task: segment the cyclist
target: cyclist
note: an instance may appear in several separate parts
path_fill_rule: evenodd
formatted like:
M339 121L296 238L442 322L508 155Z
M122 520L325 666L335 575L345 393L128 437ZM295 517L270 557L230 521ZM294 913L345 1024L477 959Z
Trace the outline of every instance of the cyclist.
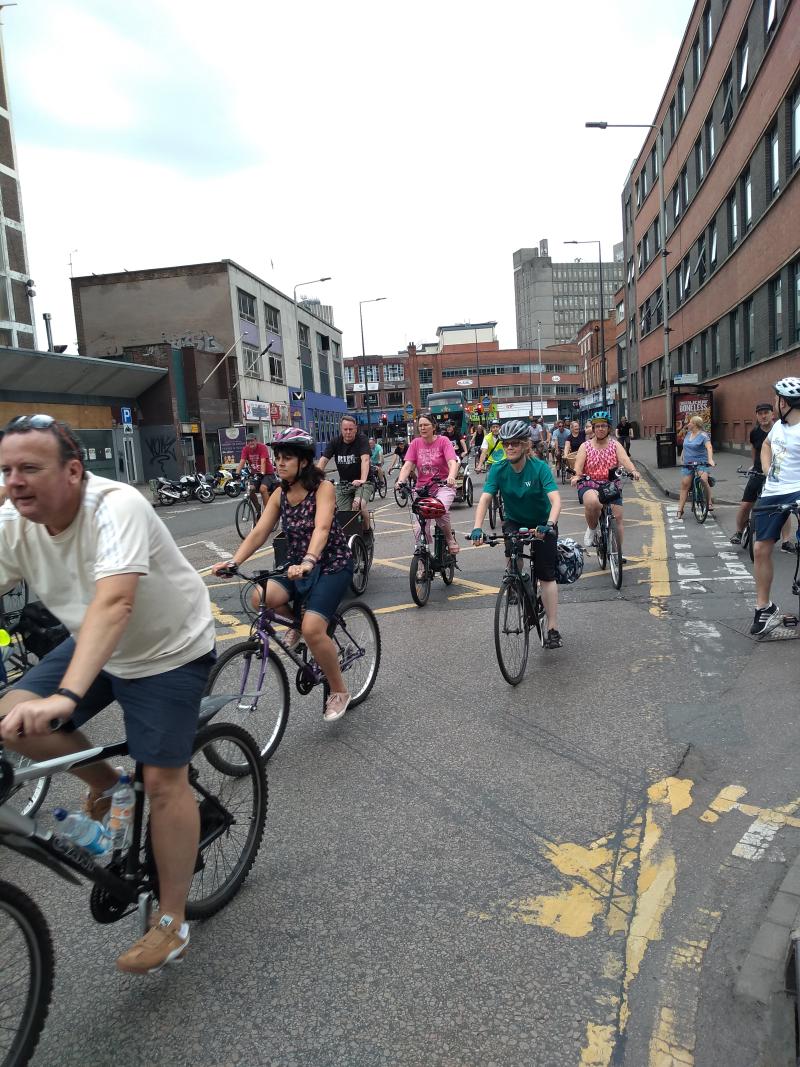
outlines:
M279 520L288 542L288 568L285 575L271 578L266 585L266 605L278 609L297 597L295 606L302 609L300 632L290 631L289 642L294 645L302 636L325 675L330 691L323 714L325 721L338 720L346 711L351 698L340 671L337 649L327 632L328 625L350 583L353 572L352 556L336 517L334 488L314 463L315 449L313 438L303 428L293 427L277 434L273 444L280 481L280 492L274 493L259 521L228 562L214 565L211 573L218 574L232 563L240 565L261 548ZM253 607L260 607L261 589L254 592Z
M436 478L446 480L446 484L436 486L430 491L445 505L445 514L435 520L442 531L452 554L457 554L460 550L453 533L449 513L455 494L455 486L459 463L452 443L447 436L437 434L435 421L431 415L421 414L418 419L419 436L411 442L402 468L398 477L398 485L404 485L415 467L416 469L418 490L427 486ZM417 518L413 516L415 533L419 533Z
M586 434L580 427L579 420L573 420L570 424L570 433L564 446L564 454L565 460L570 468L574 470L575 459L580 446L586 441Z
M404 439L397 442L392 454L392 459L389 467L386 473L389 474L397 467L402 465L409 447L409 442Z
M548 618L548 630L544 647L551 649L562 647L563 642L558 627L558 587L556 583L557 545L557 523L561 508L561 498L548 463L526 454L531 428L520 419L512 419L499 431L507 453L507 461L493 464L476 507L471 539L478 546L484 541L482 525L493 494L499 491L503 500L506 518L503 524L503 532L506 537L506 556L510 555L509 533L525 528L533 530L538 539L534 547L534 572L540 583L541 594Z
M534 416L530 429L531 429L530 440L537 456L541 459L545 459L549 437L548 432L541 419L541 416Z
M752 451L752 468L755 473L751 474L745 485L741 502L736 518L736 531L729 541L734 545L741 545L744 530L747 526L754 503L759 498L764 480L761 462L761 450L774 422L774 412L773 405L769 403L760 403L755 407L757 423L748 436ZM787 539L783 539L782 549L794 551L794 547L788 539L791 524L789 520L786 527Z
M453 445L457 457L460 461L469 454L469 449L462 434L456 430L456 426L454 421L450 420L447 424L445 430L445 434Z
M784 521L784 516L765 510L787 503L791 503L800 499L800 377L786 377L775 383L779 421L774 424L762 446L761 456L762 468L768 471L762 493L753 510L755 527L754 566L757 599L754 620L749 632L753 635L761 637L780 623L779 607L770 600L773 573L772 552Z
M247 433L246 441L236 472L237 476L241 474L243 467L247 465L251 473L254 488L260 493L262 510L265 507L271 491L275 486L276 482L274 469L267 446L257 441L255 433Z
M564 420L558 418L551 435L551 444L556 466L564 450L567 442L571 435L571 430L565 424Z
M578 450L571 484L575 486L585 473L590 480L581 484L578 490L578 501L583 504L587 527L584 537L584 547L589 548L594 546L597 533L597 526L602 510L597 490L599 483L609 480L610 472L621 466L638 479L640 475L619 441L610 436L611 422L607 411L599 411L591 417L590 424L594 432L592 438L587 438ZM620 495L618 503L611 504L613 515L617 522L619 543L622 547L624 532L622 490L618 484Z
M704 422L701 416L695 415L689 419L689 427L684 437L683 444L682 459L683 465L678 507L676 518L682 519L693 476L693 470L686 464L693 463L702 463L712 467L716 465L713 456L713 448L710 437L704 430ZM705 486L708 499L708 510L712 514L714 510L707 470L701 470L700 476Z
M17 417L8 426L0 448L0 463L11 501L0 509L0 592L26 579L49 609L73 635L39 661L0 701L0 734L6 744L38 762L92 748L79 730L90 718L115 700L122 706L130 756L144 765L144 787L149 799L153 847L158 874L160 915L156 926L117 959L118 970L148 974L184 957L190 939L184 908L195 867L199 838L199 815L187 773L197 726L200 703L214 659L215 628L207 589L150 505L134 487L85 472L80 444L68 425L43 414ZM96 763L73 771L89 786L85 810L95 819L107 814L119 775L108 763ZM61 720L61 728L51 733L52 721Z
M482 423L479 422L474 425L470 443L475 455L477 461L479 457L485 433Z
M371 473L377 481L385 483L385 475L383 469L384 452L382 447L373 436L369 439L370 455Z
M633 435L632 427L625 415L622 415L617 425L616 430L616 436L625 449L628 455L630 455L630 445Z
M500 462L506 458L504 448L500 436L501 423L499 419L493 419L490 426L490 432L484 436L478 460L476 464L476 471L482 471L495 462Z
M371 533L368 504L374 494L374 487L369 483L370 463L370 448L367 439L358 429L355 417L346 413L341 419L339 436L329 442L317 463L318 470L324 472L331 458L334 458L340 480L335 492L336 510L360 510L365 534Z

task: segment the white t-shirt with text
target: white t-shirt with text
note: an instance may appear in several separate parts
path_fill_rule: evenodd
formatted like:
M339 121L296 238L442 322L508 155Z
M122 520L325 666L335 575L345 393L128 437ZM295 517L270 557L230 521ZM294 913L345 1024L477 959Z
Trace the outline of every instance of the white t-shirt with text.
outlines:
M767 437L771 450L772 457L761 497L767 497L788 494L795 494L800 498L800 422L790 426L779 421L774 424Z

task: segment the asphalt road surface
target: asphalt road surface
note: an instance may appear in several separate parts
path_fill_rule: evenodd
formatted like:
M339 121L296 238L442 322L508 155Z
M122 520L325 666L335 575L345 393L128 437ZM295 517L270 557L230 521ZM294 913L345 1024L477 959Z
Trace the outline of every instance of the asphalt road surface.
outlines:
M270 806L262 851L241 894L221 915L194 928L187 962L150 979L117 975L113 958L136 936L132 920L101 928L90 919L87 893L14 856L2 855L3 877L29 888L53 925L57 958L56 992L34 1064L299 1065L463 1065L752 1064L760 1021L733 997L734 977L772 892L798 849L797 828L768 828L763 812L798 807L795 630L782 630L760 644L748 636L754 593L749 561L727 544L734 511L722 509L703 526L675 520L675 507L644 482L625 486L625 583L618 593L592 553L578 584L560 589L562 650L532 648L525 679L511 689L497 670L492 633L494 602L504 560L500 549L463 547L452 587L436 579L426 608L413 606L407 584L412 541L408 512L376 500L376 557L364 600L378 612L384 650L379 676L369 700L333 725L323 722L321 691L293 695L288 730L269 766ZM160 511L190 561L203 572L239 544L232 526L234 502ZM244 637L238 582L207 578L219 626L219 650ZM581 538L584 527L573 489L566 487L560 533ZM784 611L798 611L789 594L793 562L777 558L775 594ZM452 513L460 537L472 530L472 512L456 504ZM60 780L48 799L49 809L75 793ZM96 728L102 738L114 736L113 716Z

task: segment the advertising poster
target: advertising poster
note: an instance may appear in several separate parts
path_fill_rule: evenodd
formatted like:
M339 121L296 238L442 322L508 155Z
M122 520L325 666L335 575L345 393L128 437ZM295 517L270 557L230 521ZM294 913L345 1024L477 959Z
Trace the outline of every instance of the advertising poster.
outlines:
M684 436L687 431L689 421L693 416L698 415L703 419L705 432L711 434L712 413L712 393L708 391L698 391L696 392L677 392L673 395L674 415L674 422L677 438L677 448L681 449Z
M242 451L246 441L246 426L235 426L218 431L220 450L221 464L225 466L237 466L240 461Z

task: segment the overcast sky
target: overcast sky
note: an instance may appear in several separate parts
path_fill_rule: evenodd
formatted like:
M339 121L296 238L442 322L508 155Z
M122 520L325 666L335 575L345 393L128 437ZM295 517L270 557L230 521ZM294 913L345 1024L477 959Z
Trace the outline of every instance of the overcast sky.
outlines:
M494 0L411 0L394 4L354 1L269 4L260 0L136 0L23 0L3 12L4 40L40 346L45 347L42 312L51 311L56 343L75 343L69 280L70 251L76 275L232 258L290 296L294 284L327 274L333 281L307 290L333 306L347 356L360 353L358 301L385 295L387 301L363 308L367 352L393 353L411 341L433 340L438 325L494 319L502 347L515 347L512 252L548 237L554 259L592 258L592 251L562 246L570 238L602 240L605 259L621 236L620 191L645 131L586 131L584 121L652 122L690 12L690 0Z

